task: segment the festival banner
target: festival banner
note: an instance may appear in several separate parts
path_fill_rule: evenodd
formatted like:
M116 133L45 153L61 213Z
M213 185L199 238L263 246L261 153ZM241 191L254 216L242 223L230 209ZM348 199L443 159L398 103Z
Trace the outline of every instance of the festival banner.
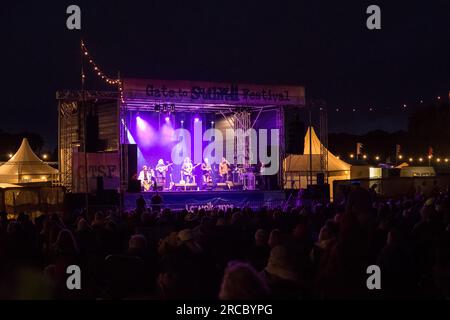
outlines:
M182 81L131 79L124 79L123 84L123 96L125 100L138 100L143 99L163 103L217 104L232 105L242 105L259 106L274 105L287 106L291 105L296 106L305 106L305 91L303 86L265 85L258 85L233 83Z
M76 193L81 193L86 191L86 173L88 178L88 192L93 192L97 191L98 182L100 177L103 184L103 188L107 190L119 189L120 183L119 156L117 152L105 153L87 153L87 169L85 163L85 154L81 152L73 154L73 182L72 191Z
M248 207L256 210L264 206L271 207L279 207L285 202L285 196L284 192L254 192L250 191L244 192L220 191L198 192L191 192L168 192L160 193L163 199L163 208L169 208L172 210L186 210L191 212L197 209L204 209L208 211L215 209L226 211L228 209ZM129 210L135 208L137 198L142 194L148 206L151 206L151 199L153 192L136 194L130 193L125 194L124 199L124 207Z

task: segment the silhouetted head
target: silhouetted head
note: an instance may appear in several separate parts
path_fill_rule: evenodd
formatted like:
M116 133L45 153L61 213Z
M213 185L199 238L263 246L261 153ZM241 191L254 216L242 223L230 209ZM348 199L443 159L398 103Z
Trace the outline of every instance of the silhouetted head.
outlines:
M269 290L265 282L252 266L246 263L236 261L232 261L228 265L225 271L223 278L219 295L219 299L224 300L249 300L262 299L268 296Z

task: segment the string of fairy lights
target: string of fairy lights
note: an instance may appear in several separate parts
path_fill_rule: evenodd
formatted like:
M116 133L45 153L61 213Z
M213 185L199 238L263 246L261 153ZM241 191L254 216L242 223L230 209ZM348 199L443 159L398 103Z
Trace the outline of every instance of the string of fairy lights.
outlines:
M415 163L420 165L425 164L430 164L432 163L436 165L446 165L446 164L450 165L450 157L436 157L432 155L422 156L409 157L401 155L396 156L397 163L406 162L410 164L414 164ZM367 154L363 154L358 156L353 153L349 153L347 157L348 160L352 161L357 160L361 160L369 162L372 161L380 163L388 159L389 157L385 159L378 155L372 156L372 157ZM338 154L336 157L341 160L341 158Z
M426 101L422 98L417 100L412 103L404 103L396 107L388 107L382 108L373 106L356 108L358 107L346 108L339 107L331 108L327 108L327 112L344 113L357 113L362 112L377 113L383 110L386 111L394 110L399 107L401 111L406 111L418 106L422 106L426 103L435 102L444 102L444 97L440 95L437 95ZM115 78L106 75L95 61L92 56L89 52L83 40L81 40L81 49L83 57L86 59L92 68L93 73L95 74L107 84L112 85L117 85L120 93L122 103L124 103L122 86L122 82L119 77ZM84 80L86 76L83 70L82 78ZM322 106L320 109L323 110ZM449 97L450 100L450 94Z
M414 100L409 103L405 103L394 106L388 107L377 107L373 106L363 107L344 107L340 106L336 107L329 107L325 109L331 113L343 113L354 114L363 112L372 113L378 113L384 111L390 111L399 110L405 112L415 109L415 108L427 106L428 104L435 103L442 103L446 101L445 97L440 95L436 95L436 96ZM323 110L322 106L319 110ZM450 94L449 99L450 101Z
M99 66L95 61L92 56L89 52L83 40L81 40L80 44L82 55L83 58L88 62L92 69L93 73L99 77L101 79L107 84L117 86L118 89L120 93L120 96L122 103L124 102L123 93L122 81L119 77L115 78L109 76L104 72L102 70ZM82 76L83 82L86 77L86 76L83 69L82 74Z

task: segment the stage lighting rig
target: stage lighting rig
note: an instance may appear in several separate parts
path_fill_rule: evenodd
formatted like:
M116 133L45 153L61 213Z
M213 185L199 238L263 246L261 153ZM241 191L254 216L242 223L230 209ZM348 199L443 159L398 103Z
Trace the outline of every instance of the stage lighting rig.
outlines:
M162 106L162 110L163 112L167 112L168 110L168 105L167 104L163 104Z

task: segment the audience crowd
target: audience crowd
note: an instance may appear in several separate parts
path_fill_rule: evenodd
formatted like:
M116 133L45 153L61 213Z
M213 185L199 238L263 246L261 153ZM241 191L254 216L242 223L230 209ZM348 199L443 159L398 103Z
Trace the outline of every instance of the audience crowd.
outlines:
M14 219L8 219L6 213L0 213L0 299L209 299L369 299L422 298L445 299L450 297L450 205L448 192L437 191L430 194L417 193L401 199L380 199L374 191L355 186L342 203L300 202L281 208L236 208L225 210L172 211L162 206L153 206L139 200L135 210L80 211L40 216L32 220L27 214L21 213ZM81 290L67 290L68 265L79 265L81 272ZM381 271L381 290L368 290L366 282L369 275L366 268L371 265L378 265Z

